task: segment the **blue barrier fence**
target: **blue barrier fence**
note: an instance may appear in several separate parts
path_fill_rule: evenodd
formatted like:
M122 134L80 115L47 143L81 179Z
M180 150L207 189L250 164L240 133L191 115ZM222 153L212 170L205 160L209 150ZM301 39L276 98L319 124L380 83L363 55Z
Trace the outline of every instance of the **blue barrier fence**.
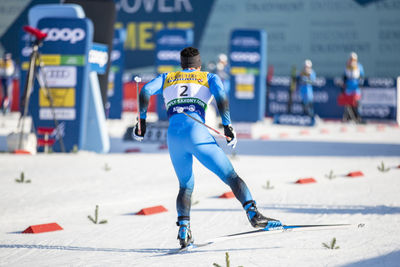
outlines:
M360 101L360 113L362 117L366 119L383 120L398 120L397 110L399 93L398 92L396 79L390 78L370 78L365 80L362 90L362 97ZM314 106L315 112L320 118L335 119L341 119L343 114L343 107L337 104L337 98L341 92L341 78L326 78L318 77L313 87L314 91ZM277 76L273 78L268 86L267 101L266 116L272 116L287 113L288 107L290 76ZM298 91L293 94L292 114L303 114L303 109Z

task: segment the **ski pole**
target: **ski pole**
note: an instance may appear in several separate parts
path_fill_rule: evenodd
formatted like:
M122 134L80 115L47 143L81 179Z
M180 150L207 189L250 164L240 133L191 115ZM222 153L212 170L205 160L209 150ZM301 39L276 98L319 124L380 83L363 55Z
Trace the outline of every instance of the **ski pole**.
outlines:
M138 125L138 134L141 135L141 128L140 113L139 102L140 104L139 95L139 82L141 82L141 78L139 76L135 76L134 79L136 83L137 95L137 109Z
M226 138L229 141L233 140L231 139L233 138L229 137L215 129L211 127L199 120L188 114L182 109L183 110L179 110L178 113L182 113L190 118L203 125L209 129L213 131L219 135Z

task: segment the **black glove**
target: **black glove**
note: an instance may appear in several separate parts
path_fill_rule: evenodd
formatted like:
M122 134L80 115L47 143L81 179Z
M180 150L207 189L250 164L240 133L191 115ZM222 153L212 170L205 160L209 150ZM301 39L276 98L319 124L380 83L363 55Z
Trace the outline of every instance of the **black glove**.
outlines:
M139 135L138 130L138 125L139 121L137 122L133 131L133 137L138 141L142 141L144 137L146 130L146 120L144 119L140 119L140 129L141 131Z
M230 140L227 139L227 144L233 148L235 148L235 147L237 143L236 134L231 125L223 125L224 129L224 135L230 138Z

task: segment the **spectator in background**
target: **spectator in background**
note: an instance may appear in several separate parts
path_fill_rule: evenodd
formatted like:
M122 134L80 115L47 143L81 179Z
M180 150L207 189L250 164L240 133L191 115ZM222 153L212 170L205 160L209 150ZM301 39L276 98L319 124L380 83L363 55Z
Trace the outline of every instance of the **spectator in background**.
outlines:
M304 111L305 114L311 117L314 117L313 98L313 83L315 82L316 76L315 72L312 68L312 64L311 60L307 59L308 60L305 60L303 69L299 75L298 80L300 94L303 107Z
M289 90L288 95L288 104L287 111L289 114L293 114L292 113L293 95L296 90L297 86L297 72L296 67L294 64L291 69L290 80Z
M354 104L350 107L345 109L344 120L354 119L355 121L360 123L362 120L358 110L359 108L359 101L361 98L361 91L360 86L362 86L364 82L364 70L362 65L358 61L358 56L355 52L351 52L348 60L346 66L343 79L344 81L344 93L348 96L354 97Z
M10 111L12 100L12 85L13 79L15 72L15 66L11 53L4 53L3 58L0 59L0 76L2 91L2 99L0 107L2 110L4 115Z
M230 69L228 65L228 58L226 54L222 53L218 55L218 59L217 63L216 63L212 61L207 64L207 69L209 72L217 74L220 78L224 87L226 93L229 98L230 82ZM217 104L215 99L213 99L210 104L214 109L217 114L218 114L218 109ZM208 114L212 114L209 111ZM220 124L220 127L222 127L222 124Z
M230 86L230 77L229 72L230 72L228 64L228 58L226 54L220 54L218 57L218 61L216 65L216 72L215 72L221 79L225 89L226 92L229 96Z

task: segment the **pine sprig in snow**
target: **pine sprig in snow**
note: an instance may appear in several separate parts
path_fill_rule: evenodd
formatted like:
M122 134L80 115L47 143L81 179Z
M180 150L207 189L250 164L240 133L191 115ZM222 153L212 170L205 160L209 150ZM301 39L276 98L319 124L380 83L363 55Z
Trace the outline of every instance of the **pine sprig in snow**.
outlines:
M329 246L327 243L322 243L323 247L329 249L338 249L341 247L337 246L336 245L336 238L333 238Z

